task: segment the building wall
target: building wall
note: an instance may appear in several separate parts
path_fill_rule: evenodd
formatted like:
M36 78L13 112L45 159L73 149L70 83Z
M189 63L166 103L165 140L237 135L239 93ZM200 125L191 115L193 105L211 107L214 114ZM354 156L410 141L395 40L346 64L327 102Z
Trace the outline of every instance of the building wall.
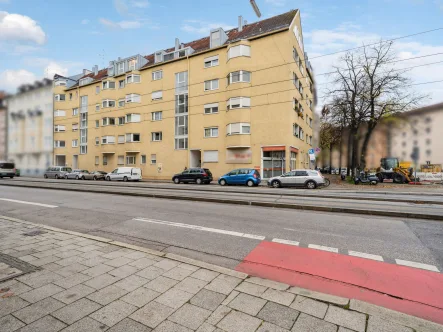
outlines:
M4 93L0 91L0 160L6 160L7 158L7 109L6 105L5 94Z
M8 159L12 160L16 163L16 167L20 169L22 175L35 176L41 175L47 167L51 165L53 144L52 137L53 126L52 95L52 89L51 84L43 87L37 88L24 92L18 93L8 99ZM38 110L42 112L39 115L34 112Z
M304 64L304 75L295 63L292 54L293 46L297 47L298 53L303 59L303 53L291 29L247 41L241 41L200 54L157 65L137 73L141 75L141 82L128 84L122 89L118 89L118 81L126 77L122 75L104 79L116 82L116 90L101 90L101 82L64 91L64 87L55 86L53 94L65 93L67 101L54 103L54 109L66 110L66 117L56 117L54 123L66 125L67 132L54 133L54 140L65 140L66 148L54 148L54 156L65 156L65 163L69 166L110 171L117 167L118 156L136 155L136 167L142 167L143 177L168 179L185 167L195 166L195 161L201 160L204 167L210 168L214 176L218 177L235 168L246 167L260 168L263 175L262 150L283 150L285 154L284 169L309 167L307 153L312 145L293 136L293 124L298 122L307 136L313 136L312 130L304 119L315 117L308 104L312 96L305 78L301 79L304 88L303 96L295 89L292 79L293 71L301 78L308 75ZM178 150L174 148L175 113L175 73L188 72L189 118L188 150ZM88 95L88 154L81 154L78 147L73 148L71 142L79 137L79 132L72 132L72 123L81 123L77 116L72 116L72 109L79 107L80 96ZM101 108L96 112L95 105L108 98L117 101L129 93L141 94L141 103L126 104L124 108ZM132 112L141 114L141 122L122 125L102 126L102 117L119 117ZM251 71L251 82L227 85L226 75L237 70ZM251 108L227 110L227 99L240 96L251 97ZM226 135L226 125L239 122L250 123L250 135ZM227 49L240 44L251 46L251 56L227 59ZM141 142L117 144L117 136L129 133L141 133ZM204 91L204 81L219 78L219 89L214 91ZM204 58L219 54L219 66L204 68ZM204 114L204 104L219 102L219 114ZM203 162L203 151L218 151L218 162ZM96 145L94 140L107 135L115 136L116 144ZM305 114L302 120L293 109L293 97L301 101ZM218 127L218 138L204 138L205 127ZM161 142L151 142L151 132L162 131L163 138ZM151 100L151 91L163 90L163 99L156 101ZM163 70L163 80L152 81L152 71ZM151 121L151 112L162 111L163 117L162 121ZM290 164L291 149L297 152L296 164ZM238 162L227 161L227 154L237 156ZM150 164L151 154L156 154L156 164ZM146 155L146 164L141 164L141 155ZM293 22L300 27L299 14ZM95 120L100 120L100 128L95 128ZM74 155L78 155L78 164L74 165ZM107 156L107 165L103 165L103 156ZM100 86L100 92L96 95L96 86ZM99 164L94 163L98 156Z

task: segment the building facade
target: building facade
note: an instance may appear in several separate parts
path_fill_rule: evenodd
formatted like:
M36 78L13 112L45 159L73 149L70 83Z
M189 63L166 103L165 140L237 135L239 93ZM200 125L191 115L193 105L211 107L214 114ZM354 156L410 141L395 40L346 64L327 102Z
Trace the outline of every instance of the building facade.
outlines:
M310 166L308 151L312 146L312 126L314 115L314 83L312 69L304 51L300 14L297 9L284 14L251 24L244 24L240 16L238 28L226 31L221 28L212 30L209 36L183 45L177 38L174 47L145 56L136 55L111 61L108 68L98 70L97 65L69 88L62 77L55 77L54 82L54 163L83 169L111 171L119 166L141 167L144 178L168 178L187 167L208 167L216 178L235 168L257 168L265 179L295 168L306 168Z
M7 96L5 92L1 91L0 92L0 160L7 160L7 102L6 100Z

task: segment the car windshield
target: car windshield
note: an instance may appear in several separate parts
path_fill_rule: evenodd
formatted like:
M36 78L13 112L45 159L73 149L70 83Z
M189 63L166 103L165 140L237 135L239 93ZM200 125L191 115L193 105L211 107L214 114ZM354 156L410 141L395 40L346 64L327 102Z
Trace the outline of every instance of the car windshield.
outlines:
M209 169L205 168L204 170L210 177L212 175L211 171Z
M0 168L3 169L14 169L14 166L16 166L12 163L0 163Z

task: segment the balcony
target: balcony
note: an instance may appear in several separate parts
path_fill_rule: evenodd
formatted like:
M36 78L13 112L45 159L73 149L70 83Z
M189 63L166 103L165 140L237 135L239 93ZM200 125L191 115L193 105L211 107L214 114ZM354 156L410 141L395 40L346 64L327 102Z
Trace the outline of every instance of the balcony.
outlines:
M249 134L232 134L234 135L230 135L226 136L226 146L227 148L232 147L250 147L251 145L251 135Z

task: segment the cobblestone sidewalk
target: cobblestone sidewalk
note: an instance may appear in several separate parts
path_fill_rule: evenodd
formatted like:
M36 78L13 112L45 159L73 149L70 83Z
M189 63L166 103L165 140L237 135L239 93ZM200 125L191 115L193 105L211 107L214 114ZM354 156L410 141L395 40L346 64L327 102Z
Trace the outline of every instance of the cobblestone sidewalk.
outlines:
M39 269L9 279L0 283L0 332L54 332L58 331L93 332L97 331L122 332L186 332L190 331L207 332L265 332L310 331L314 332L383 331L387 332L408 331L443 331L443 326L361 302L309 291L268 280L248 276L238 272L181 257L78 233L59 230L49 227L42 227L17 220L0 218L0 251L3 256L9 256L27 263ZM0 275L10 273L15 268L2 261L0 255Z

